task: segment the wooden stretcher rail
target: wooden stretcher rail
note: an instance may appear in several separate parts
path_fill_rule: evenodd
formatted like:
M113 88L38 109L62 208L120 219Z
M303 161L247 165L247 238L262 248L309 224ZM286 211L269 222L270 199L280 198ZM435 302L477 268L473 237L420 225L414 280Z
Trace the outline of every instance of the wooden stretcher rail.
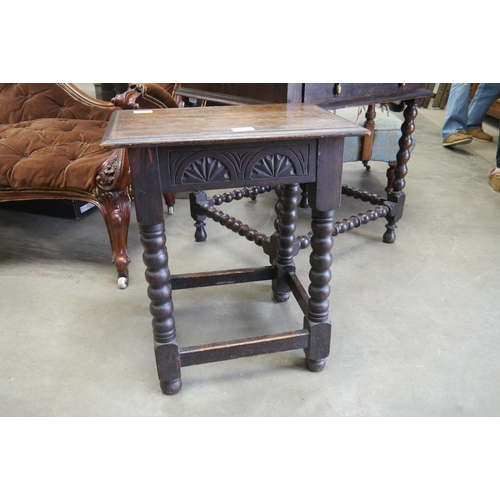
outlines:
M270 335L261 336L226 342L215 343L192 347L180 348L181 367L214 362L253 356L284 351L309 348L309 330L300 330Z
M296 300L302 311L306 314L308 309L309 296L306 291L302 284L298 278L295 272L290 272L287 276L287 282Z
M171 279L172 290L232 284L271 280L275 278L276 272L272 265L260 268L248 268L223 271L196 273L179 275L173 275Z

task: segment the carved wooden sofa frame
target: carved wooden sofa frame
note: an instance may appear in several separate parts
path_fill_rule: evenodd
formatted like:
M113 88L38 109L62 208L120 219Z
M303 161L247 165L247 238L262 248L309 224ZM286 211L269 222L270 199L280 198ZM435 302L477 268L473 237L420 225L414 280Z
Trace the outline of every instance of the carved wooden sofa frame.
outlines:
M166 96L162 89L150 96L145 86L137 85L130 91L134 96L134 102L130 104L123 96L108 102L95 99L85 94L74 85L65 83L34 84L30 83L0 84L0 202L47 199L80 200L94 204L102 214L109 234L114 264L118 274L118 287L125 288L128 283L128 268L130 261L127 242L132 200L131 180L127 153L125 149L105 150L100 144L110 118L114 112L129 107L165 107L173 103L161 101Z

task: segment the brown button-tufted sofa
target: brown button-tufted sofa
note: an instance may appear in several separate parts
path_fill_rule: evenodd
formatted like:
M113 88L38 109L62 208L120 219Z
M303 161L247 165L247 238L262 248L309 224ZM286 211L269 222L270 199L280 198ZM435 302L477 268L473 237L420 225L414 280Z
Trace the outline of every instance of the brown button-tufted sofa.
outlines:
M100 143L112 113L121 109L117 104L127 107L123 100L117 99L115 103L96 100L84 94L73 84L5 83L0 85L0 202L34 199L65 199L91 202L99 208L104 218L110 239L114 263L118 272L118 287L123 288L127 287L129 258L127 247L127 240L132 198L128 158L125 150L118 149L111 152L100 147ZM148 101L154 107L169 106L157 98L149 99L142 95L140 102L148 108ZM145 94L145 87L137 86L134 90L135 94Z

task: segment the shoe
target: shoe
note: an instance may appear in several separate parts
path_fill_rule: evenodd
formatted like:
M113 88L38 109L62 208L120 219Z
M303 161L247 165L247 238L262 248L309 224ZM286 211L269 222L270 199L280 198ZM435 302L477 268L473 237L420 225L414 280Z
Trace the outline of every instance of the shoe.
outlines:
M500 168L494 168L489 172L488 177L488 181L495 191L500 191Z
M468 135L462 130L458 130L458 131L449 136L445 139L443 141L443 146L447 147L465 144L472 142L472 137Z
M474 138L485 141L492 141L493 137L485 132L484 131L482 127L477 127L477 128L466 130L465 134Z

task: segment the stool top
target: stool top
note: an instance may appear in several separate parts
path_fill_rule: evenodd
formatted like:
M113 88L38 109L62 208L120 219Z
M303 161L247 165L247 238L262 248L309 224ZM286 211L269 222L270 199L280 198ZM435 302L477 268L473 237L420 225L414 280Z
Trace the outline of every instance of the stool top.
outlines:
M127 110L115 112L110 121L101 145L105 148L198 145L234 142L248 142L266 140L358 136L371 134L368 130L331 113L315 105L309 104L269 104L264 105L218 106L208 107L156 109L152 110Z

